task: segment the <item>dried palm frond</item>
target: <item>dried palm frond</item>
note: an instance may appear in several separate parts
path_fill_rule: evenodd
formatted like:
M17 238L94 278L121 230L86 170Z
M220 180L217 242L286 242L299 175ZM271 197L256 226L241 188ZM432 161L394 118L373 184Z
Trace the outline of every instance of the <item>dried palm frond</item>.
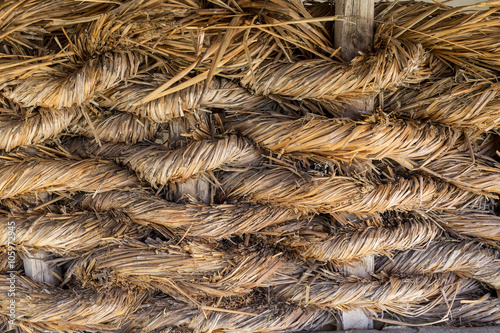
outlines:
M147 144L128 145L108 143L100 146L95 144L78 140L69 142L67 146L70 152L76 152L85 157L101 157L109 159L115 159L120 163L128 166L137 173L139 177L146 180L154 187L160 184L164 185L185 180L203 172L212 171L217 169L228 170L232 167L243 167L258 164L261 160L259 151L249 142L245 139L232 135L216 140L210 140L194 141L183 147L176 150L171 150L161 145Z
M453 242L433 242L425 250L412 250L403 252L394 256L393 258L379 264L380 266L378 270L390 274L402 274L411 276L417 274L432 274L446 272L453 272L461 276L475 279L488 284L497 289L500 289L500 264L497 251L493 251L484 247L480 243L461 241L463 242Z
M483 75L494 75L500 67L499 55L500 42L496 37L500 32L500 2L496 0L491 0L467 6L455 7L443 6L437 3L433 4L422 2L400 2L396 3L383 2L377 5L379 14L374 18L379 22L378 34L393 36L399 40L405 40L420 44L442 60L459 68L467 70L471 73Z
M383 103L385 112L415 119L428 120L435 123L451 126L463 127L486 131L500 127L500 114L499 97L500 88L499 84L478 80L472 80L458 83L454 78L447 77L442 79L429 82L417 88L399 89L385 96Z
M459 129L424 124L406 120L374 117L363 121L357 121L345 119L331 119L314 115L298 118L277 114L255 114L244 117L239 115L228 126L250 138L260 145L278 154L304 159L313 157L347 161L360 161L389 158L394 160L411 170L421 170L441 179L451 182L455 185L482 194L489 192L500 193L500 184L497 176L500 171L500 163L483 156L474 156L474 152L462 152L457 149L469 140Z
M116 288L103 293L98 293L94 290L74 287L70 289L64 289L45 284L34 282L22 275L15 275L15 326L28 332L51 331L73 331L88 330L101 332L119 329L123 321L137 309L147 299L148 295L144 293L130 292ZM1 275L0 280L0 290L3 295L7 295L11 285L10 275ZM5 301L0 303L0 312L3 318L8 318L10 302Z
M394 226L384 225L380 227L368 227L361 225L358 230L353 230L336 228L328 233L322 232L321 228L317 231L314 224L310 223L300 228L295 232L296 236L292 236L288 239L282 240L281 242L297 250L300 256L313 258L323 261L331 261L336 264L359 261L366 255L390 255L394 251L413 249L430 244L437 236L441 234L441 229L435 224L420 218L412 218L414 219L402 222ZM266 229L265 234L270 233Z
M74 121L80 117L79 112L73 109L68 109L64 108L59 110L42 108L24 118L17 115L9 115L4 113L0 113L0 149L4 149L8 151L19 146L31 145L40 143L48 139L54 138L60 135Z
M454 295L473 293L481 290L480 284L472 280L458 278L452 274L446 274L435 277L413 276L411 278L403 279L392 277L386 282L373 281L350 281L346 278L347 282L340 284L329 281L317 281L311 282L306 280L303 282L273 287L272 292L277 296L288 301L309 306L316 306L324 308L329 308L340 311L348 311L362 307L367 312L373 314L385 311L403 316L413 317L425 314L448 299L452 299Z
M241 80L241 84L260 95L280 95L292 99L309 99L344 102L355 99L374 95L384 89L394 89L402 85L421 82L429 76L429 72L424 66L428 60L421 45L392 40L388 43L382 43L386 47L373 53L356 57L351 63L320 60L308 60L287 64L273 62L262 66L254 72L254 76L248 75Z
M41 212L33 213L25 214L12 214L0 216L0 225L5 231L11 225L15 225L15 237L16 251L20 252L34 248L62 255L69 255L77 253L82 253L103 245L112 244L115 240L144 237L148 233L146 229L135 224L126 215L113 212L107 213L78 212L66 214L46 213ZM9 235L3 232L0 236L0 246L4 247L8 245Z
M111 115L102 115L90 116L95 131L91 128L87 121L81 121L67 128L69 133L82 135L90 139L94 139L96 134L100 141L132 144L143 141L148 140L152 141L154 138L158 129L157 124L153 123L147 119L123 112L118 112Z
M238 85L228 80L216 77L210 83L206 89L200 84L192 85L175 92L147 102L142 102L145 97L163 84L169 81L170 77L164 75L156 74L154 76L138 75L129 84L116 87L107 91L102 95L106 97L98 101L101 106L128 112L150 119L154 122L165 122L176 118L183 117L186 113L193 112L200 108L211 108L257 110L272 108L276 108L276 102L263 96L253 95Z
M136 186L141 186L136 177L131 174L127 171L112 163L90 159L78 161L72 160L60 160L32 159L23 161L22 160L5 162L0 167L0 199L12 198L30 192L61 191L77 191L102 192Z
M383 212L389 210L421 210L464 209L468 207L472 208L485 203L485 198L460 189L448 183L433 180L428 178L416 177L405 179L400 179L393 183L381 184L374 184L352 178L335 176L327 177L315 177L309 174L296 172L283 168L256 168L243 172L226 174L221 183L224 193L224 198L288 207L304 212L325 213L341 212L362 213L370 213Z
M96 93L109 89L121 81L136 75L140 64L144 61L142 56L131 52L122 52L118 53L105 54L95 59L89 59L85 63L72 65L68 75L68 68L53 68L45 73L39 71L24 79L16 81L15 86L4 90L2 95L23 106L40 106L50 108L56 108L71 107L75 105L81 105L86 102Z
M477 209L472 210L462 210L458 211L452 210L437 212L430 211L423 214L437 223L450 233L454 234L465 235L478 238L485 240L500 241L500 217L491 212Z
M247 233L255 233L267 227L298 219L300 215L289 209L266 205L234 204L207 205L199 204L188 204L184 205L172 203L154 196L146 192L134 191L132 192L110 192L84 197L80 204L85 208L100 211L118 210L128 215L139 223L148 223L153 227L157 225L164 226L175 230L177 234L198 237L206 237L220 239Z

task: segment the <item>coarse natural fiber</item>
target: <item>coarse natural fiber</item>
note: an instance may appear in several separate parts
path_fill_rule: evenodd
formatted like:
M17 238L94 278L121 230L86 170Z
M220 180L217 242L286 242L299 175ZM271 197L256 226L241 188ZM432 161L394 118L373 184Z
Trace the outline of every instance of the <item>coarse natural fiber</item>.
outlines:
M81 200L80 204L83 208L101 211L118 210L128 215L138 223L143 223L162 226L175 230L177 234L193 237L206 237L220 239L247 233L256 233L267 227L299 219L300 215L292 210L268 205L256 205L240 203L233 204L206 205L197 203L183 205L170 202L151 195L150 193L137 191L131 192L117 192L112 191L86 196Z
M9 225L15 225L15 243L17 252L23 252L32 248L49 251L56 254L65 255L73 255L77 253L83 253L100 246L105 246L121 239L136 238L144 237L149 231L134 224L126 215L113 212L104 213L82 212L63 214L51 213L44 211L22 214L0 215L0 226L7 230ZM8 234L3 232L0 236L0 246L4 247L8 245Z
M109 159L115 159L124 165L128 166L137 173L139 177L146 180L154 187L158 185L165 185L169 183L183 181L203 172L213 171L217 169L224 170L231 170L231 167L243 167L258 163L261 159L259 151L246 139L235 136L229 136L216 140L208 140L194 141L183 147L176 150L171 150L160 145L146 144L141 144L130 146L122 144L109 144L99 145L78 140L68 143L68 151L76 152L85 157L101 157Z
M89 159L80 161L74 160L59 160L34 159L30 160L20 161L17 160L5 162L0 167L0 199L12 198L27 193L33 192L56 191L77 191L102 192L130 187L139 186L139 181L127 171L112 163L96 160Z
M431 243L442 231L439 226L430 221L419 218L403 219L403 222L394 226L369 227L363 226L364 228L356 230L350 230L334 229L329 233L321 233L322 230L316 231L313 224L309 224L295 232L297 236L292 236L288 239L282 240L286 245L297 249L300 256L314 258L323 261L331 261L336 264L354 262L362 260L363 256L370 255L386 255L390 256L392 252L423 247Z
M460 189L447 183L421 177L414 177L385 184L374 184L347 177L331 176L319 177L301 172L293 172L287 169L279 167L272 168L257 168L244 172L237 172L228 174L223 178L222 183L225 198L288 207L304 212L325 213L343 212L360 213L368 213L384 212L388 210L429 210L456 209L473 208L484 203L485 198Z
M497 289L500 289L500 265L497 252L484 247L480 244L475 242L433 242L424 250L410 250L396 255L390 260L383 260L386 262L381 263L379 270L391 274L402 274L411 276L417 274L432 274L446 272L453 272L461 276L473 278L486 283Z
M260 145L278 154L297 158L314 157L348 161L356 160L360 161L389 158L397 161L407 168L421 170L466 189L484 194L488 192L500 193L500 186L497 175L500 171L500 163L483 156L474 156L474 152L460 152L456 148L469 141L458 129L423 124L407 120L385 118L381 117L359 121L340 119L329 119L321 116L311 115L299 119L279 114L254 114L247 117L238 116L230 125L235 130L250 138Z

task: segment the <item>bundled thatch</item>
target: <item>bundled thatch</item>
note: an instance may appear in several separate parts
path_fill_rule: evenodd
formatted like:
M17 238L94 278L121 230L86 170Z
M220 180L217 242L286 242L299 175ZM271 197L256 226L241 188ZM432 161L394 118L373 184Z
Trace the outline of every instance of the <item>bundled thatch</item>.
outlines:
M78 152L84 156L101 157L118 160L122 164L127 165L138 174L140 178L147 180L152 186L165 185L171 182L183 181L200 173L221 169L229 169L232 167L243 167L258 163L260 159L260 153L246 139L233 136L229 136L216 140L210 140L196 141L176 150L171 150L160 145L146 144L129 146L122 144L108 144L100 145L79 141L73 141L68 144L68 150Z
M268 205L254 205L241 203L235 204L206 205L200 204L188 204L184 205L172 203L154 196L146 192L111 192L86 196L80 204L87 209L94 209L99 211L118 210L124 212L139 223L145 223L167 227L175 230L178 234L199 237L208 237L218 239L225 238L246 233L255 233L267 227L298 219L300 215L292 210Z
M298 158L313 157L348 161L390 158L411 169L419 169L472 191L500 193L500 187L497 175L500 171L500 163L483 156L474 156L474 152L462 152L455 148L469 141L459 129L429 125L399 119L379 118L368 119L364 121L357 121L342 119L330 119L320 116L310 115L303 118L298 118L277 114L251 114L246 117L237 116L231 124L232 128L255 141L260 145L280 155L290 156Z
M15 225L15 242L18 252L34 248L44 250L63 255L83 253L101 245L112 244L114 240L119 240L125 238L134 238L147 236L147 231L137 226L124 215L113 212L96 214L91 212L77 212L70 214L59 214L43 212L24 214L15 214L0 216L0 226L7 230L9 225ZM6 232L0 235L0 246L7 246L9 236Z
M413 88L399 89L388 95L383 102L385 112L415 119L427 120L445 125L469 128L485 131L500 127L500 117L499 96L500 88L498 84L485 81L468 79L471 81L458 82L453 78L446 77L442 79L430 81L417 90Z
M332 176L318 177L301 172L293 172L284 168L255 168L246 172L227 174L223 180L224 197L231 199L242 199L248 202L266 203L281 206L285 206L305 212L328 213L338 212L367 213L381 212L399 209L408 211L433 209L437 210L473 207L484 203L484 198L462 190L450 184L422 177L405 179L400 179L394 183L380 184L374 184L347 177Z
M300 228L294 232L298 235L287 240L282 240L286 245L296 248L301 256L314 258L324 261L333 261L334 263L351 262L359 261L366 255L390 255L392 251L412 249L429 244L441 233L441 229L436 224L422 219L417 218L409 219L395 226L367 227L357 230L333 230L329 233L322 233L320 228L314 228L314 224L310 223Z
M126 170L119 167L112 163L89 159L80 161L72 160L54 160L32 159L33 160L17 161L17 160L5 162L0 168L0 199L10 198L30 192L59 191L79 191L102 192L136 186L140 186L138 180Z
M496 289L500 289L500 264L497 253L474 242L433 242L424 250L419 250L403 252L395 256L381 265L380 270L390 274L396 273L409 275L420 274L431 274L445 272L454 272L459 275L476 279L489 284Z

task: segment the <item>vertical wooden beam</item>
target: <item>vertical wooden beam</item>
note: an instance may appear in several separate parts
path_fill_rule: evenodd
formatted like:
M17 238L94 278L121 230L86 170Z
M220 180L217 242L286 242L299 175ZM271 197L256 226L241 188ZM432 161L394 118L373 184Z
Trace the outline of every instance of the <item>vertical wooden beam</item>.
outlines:
M44 251L40 250L34 250L29 252L23 260L23 264L26 276L30 277L33 281L46 283L54 285L58 285L62 282L55 276L62 278L62 268L57 266L52 268L46 261L50 258L49 254Z
M359 55L359 52L367 52L373 40L374 28L374 0L337 0L335 6L335 14L342 17L344 21L335 21L335 29L334 44L336 48L340 47L345 60L349 61ZM373 321L367 317L362 309L342 313L342 327L338 329L360 329L373 328ZM369 278L374 269L374 260L373 256L365 256L361 262L352 266L344 266L344 275L355 275L361 277ZM355 118L372 113L374 104L373 97L368 99L357 101L346 107L344 116Z
M335 4L335 14L342 17L342 21L335 21L334 47L340 48L345 60L350 61L354 58L359 55L359 52L367 52L373 40L374 32L374 0L337 0ZM363 115L371 114L373 111L374 102L372 98L355 102L345 107L344 116L352 118L358 118Z

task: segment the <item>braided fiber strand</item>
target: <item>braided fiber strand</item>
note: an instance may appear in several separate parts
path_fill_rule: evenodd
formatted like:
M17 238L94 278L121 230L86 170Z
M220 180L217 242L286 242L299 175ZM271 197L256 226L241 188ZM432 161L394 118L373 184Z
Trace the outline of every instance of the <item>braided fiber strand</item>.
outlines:
M71 160L56 160L34 159L32 160L6 163L0 167L0 199L12 198L27 193L34 192L57 191L80 191L97 192L130 187L139 186L138 180L127 171L114 164L91 159L79 161Z
M382 264L379 270L390 274L394 273L411 275L416 274L432 274L446 272L453 272L461 276L469 277L488 284L497 289L500 289L500 264L497 253L474 242L463 242L433 242L424 250L420 250L408 251L398 254L391 259Z
M408 211L433 209L437 210L463 208L478 205L485 199L458 188L450 184L426 178L416 178L400 179L396 182L378 185L362 182L352 178L335 176L314 178L304 173L296 173L283 168L261 169L254 169L238 173L227 174L221 183L227 198L288 207L304 212L327 213L340 212L363 213L373 213L399 209Z
M146 179L153 186L160 184L165 185L171 182L183 181L200 173L217 169L223 170L232 166L246 166L260 162L260 153L245 139L233 135L216 140L206 140L194 141L179 149L171 150L163 146L148 144L129 146L121 144L105 144L100 147L96 144L89 143L83 144L79 141L70 142L67 147L71 151L80 151L83 155L117 159L121 163L128 166L138 174L140 178Z
M267 227L298 219L300 215L292 210L268 205L254 205L241 203L235 204L206 205L200 204L188 204L184 205L172 203L149 194L138 191L130 192L119 192L112 191L84 197L80 203L83 208L101 211L118 210L128 215L139 223L151 223L154 228L155 223L173 229L179 234L197 237L208 237L218 239L249 233L255 233Z

